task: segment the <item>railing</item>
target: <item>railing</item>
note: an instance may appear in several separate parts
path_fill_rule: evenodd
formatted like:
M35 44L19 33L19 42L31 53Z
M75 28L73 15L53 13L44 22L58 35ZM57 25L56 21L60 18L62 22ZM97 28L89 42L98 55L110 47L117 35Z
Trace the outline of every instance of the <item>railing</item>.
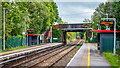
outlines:
M90 27L90 24L87 25L83 24L59 24L60 28L84 28ZM86 27L86 26L87 26L88 27Z
M20 37L12 37L6 41L6 49L13 48L20 46L25 46L25 39Z

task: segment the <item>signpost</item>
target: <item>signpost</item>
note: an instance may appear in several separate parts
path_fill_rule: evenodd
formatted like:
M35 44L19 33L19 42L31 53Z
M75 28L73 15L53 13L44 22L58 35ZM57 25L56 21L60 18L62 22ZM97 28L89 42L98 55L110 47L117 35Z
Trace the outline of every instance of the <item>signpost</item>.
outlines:
M114 46L113 53L115 57L116 53L116 19L114 18L101 18L101 20L114 20L112 21L101 21L100 24L103 25L108 26L109 25L113 25L114 23Z

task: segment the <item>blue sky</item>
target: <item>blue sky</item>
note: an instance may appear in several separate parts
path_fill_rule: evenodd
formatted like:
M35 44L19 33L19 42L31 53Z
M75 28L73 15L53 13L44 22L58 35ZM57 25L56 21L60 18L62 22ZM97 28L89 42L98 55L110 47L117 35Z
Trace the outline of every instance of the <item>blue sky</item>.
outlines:
M75 2L77 1L73 2L75 1L71 2L67 1L68 2L59 2L57 1L56 3L58 7L59 15L62 19L64 22L73 23L82 23L85 18L90 19L92 18L90 17L94 14L93 13L97 7L98 7L101 2L105 2L106 1L96 2L97 1L93 2L88 2L90 1L84 2Z

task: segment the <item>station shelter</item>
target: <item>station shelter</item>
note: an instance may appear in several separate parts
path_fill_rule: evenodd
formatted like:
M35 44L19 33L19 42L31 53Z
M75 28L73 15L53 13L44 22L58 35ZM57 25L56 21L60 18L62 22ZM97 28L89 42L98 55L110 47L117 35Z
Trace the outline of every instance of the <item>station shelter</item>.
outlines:
M32 45L36 45L41 43L40 37L41 39L40 35L41 37L41 34L27 34L26 37L27 40L26 41L28 44L28 46Z
M100 53L107 52L112 52L114 47L114 31L112 30L90 30L93 32L97 32L98 33L97 40L98 38L97 44L98 42L98 46L97 47L99 51L100 49ZM116 33L120 33L120 31L116 31Z

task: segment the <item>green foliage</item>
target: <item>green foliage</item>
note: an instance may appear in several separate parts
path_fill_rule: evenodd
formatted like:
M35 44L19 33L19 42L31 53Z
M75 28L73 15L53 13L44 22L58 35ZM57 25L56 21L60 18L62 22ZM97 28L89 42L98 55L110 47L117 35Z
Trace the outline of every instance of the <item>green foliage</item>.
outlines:
M41 33L45 31L47 26L51 26L52 25L57 21L58 17L58 12L57 8L56 3L52 2L35 2L33 3L29 3L27 7L28 7L28 11L29 11L31 15L30 16L31 22L30 20L31 24L30 22L30 28L34 29L35 31L35 33Z
M61 23L62 21L60 17L59 16L58 9L56 8L58 8L55 2L15 2L17 3L12 2L11 4L8 2L3 2L2 5L3 7L7 8L6 11L6 20L5 24L6 23L5 27L6 31L5 33L6 35L6 39L8 39L12 36L18 36L18 35L22 36L22 32L25 31L25 17L26 19L26 30L28 29L32 29L35 30L36 35L37 34L42 33L45 31L46 31L46 27L48 26L52 26L55 22Z
M96 38L92 38L92 39L91 41L89 37L88 39L88 43L97 43L98 41L98 39Z
M6 30L5 35L6 33L6 38L10 38L10 36L14 36L21 35L24 28L24 19L25 13L28 13L26 12L22 13L24 12L19 10L21 10L21 8L18 8L22 5L21 1L19 7L17 4L13 3L11 3L11 5L8 3L4 2L2 3L3 7L7 8L6 11L6 19L5 17L6 22L4 23L6 23L5 28Z
M86 40L86 32L84 32L84 36L83 39Z
M116 48L116 52L119 56L120 54L120 48Z
M88 40L85 40L85 43L88 43Z
M112 53L103 53L105 57L108 61L112 67L113 68L117 68L114 66L119 66L120 68L119 62L119 58L120 56L117 55L115 56L114 57Z
M77 36L76 37L76 32L67 32L67 40L66 38L67 42L68 43L75 41Z
M120 30L120 18L119 20L120 16L120 1L118 2L110 2L102 3L99 5L100 6L95 9L96 11L94 13L92 17L92 21L94 22L93 27L93 29L97 29L98 27L97 23L98 24L100 23L98 22L102 19L100 18L107 18L106 14L108 14L108 17L111 18L116 18L117 22L116 20L117 26L117 28L115 29ZM105 26L103 26L100 28L104 30L105 28ZM113 30L113 26L110 26L111 30Z
M84 36L84 32L79 32L79 35L82 40Z
M77 47L76 45L76 48L80 48L81 46L82 45L78 45Z
M52 31L53 36L52 34L53 38L60 38L61 36L61 31L59 29L55 29L53 26L53 33Z
M72 40L76 39L76 32L67 32L67 39L71 41L74 41Z

